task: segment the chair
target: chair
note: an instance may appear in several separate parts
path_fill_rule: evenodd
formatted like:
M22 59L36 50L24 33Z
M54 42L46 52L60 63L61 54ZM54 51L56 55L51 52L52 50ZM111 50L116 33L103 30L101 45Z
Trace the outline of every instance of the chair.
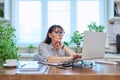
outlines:
M33 61L40 61L40 57L39 53L35 53L37 54L34 54L33 59Z

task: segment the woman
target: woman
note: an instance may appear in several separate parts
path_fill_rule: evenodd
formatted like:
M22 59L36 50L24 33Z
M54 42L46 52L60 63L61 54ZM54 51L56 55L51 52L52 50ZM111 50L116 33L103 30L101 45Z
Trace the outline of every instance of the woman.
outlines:
M77 54L73 51L71 50L66 46L62 44L62 40L64 33L65 33L63 28L59 25L52 25L49 29L47 33L46 40L45 38L44 42L42 42L39 46L38 50L40 51L38 51L40 55L41 60L40 58L40 60L48 62L62 62L75 59L78 58L82 57L81 56Z

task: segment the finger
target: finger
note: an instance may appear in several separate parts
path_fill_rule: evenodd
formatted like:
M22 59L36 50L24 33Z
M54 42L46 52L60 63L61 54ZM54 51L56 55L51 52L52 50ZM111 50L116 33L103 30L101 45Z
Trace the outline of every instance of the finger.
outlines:
M81 58L81 55L77 54L77 58Z
M76 53L74 56L73 54L73 58L76 59L77 57Z

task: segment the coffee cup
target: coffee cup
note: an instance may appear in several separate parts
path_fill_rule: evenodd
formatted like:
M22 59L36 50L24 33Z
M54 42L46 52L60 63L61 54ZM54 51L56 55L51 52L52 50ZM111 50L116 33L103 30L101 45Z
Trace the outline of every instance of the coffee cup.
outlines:
M17 60L15 59L7 59L6 62L7 65L17 65Z

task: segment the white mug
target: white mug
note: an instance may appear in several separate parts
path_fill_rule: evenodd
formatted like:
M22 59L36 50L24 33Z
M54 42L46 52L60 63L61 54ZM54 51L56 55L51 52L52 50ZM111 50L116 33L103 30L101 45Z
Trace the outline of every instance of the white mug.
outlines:
M6 64L11 65L17 65L17 60L15 59L7 59L6 62Z

